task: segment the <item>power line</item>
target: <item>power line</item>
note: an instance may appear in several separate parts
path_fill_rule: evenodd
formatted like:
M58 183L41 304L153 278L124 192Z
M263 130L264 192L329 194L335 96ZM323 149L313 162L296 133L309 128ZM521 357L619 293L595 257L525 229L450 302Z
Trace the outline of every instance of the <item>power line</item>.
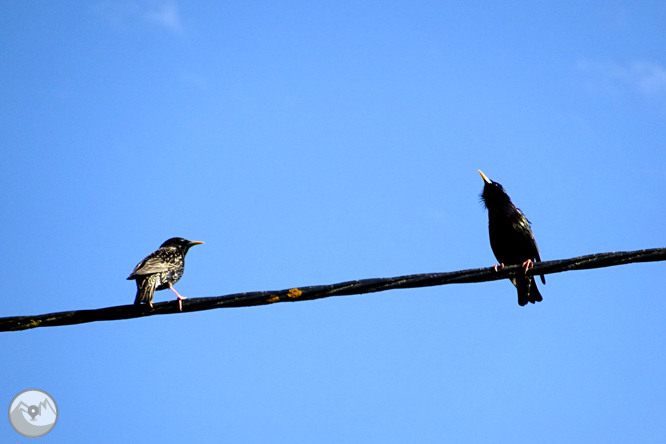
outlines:
M244 307L272 304L280 302L293 302L318 299L335 296L344 296L399 289L425 287L459 283L471 283L506 279L525 271L520 265L506 267L495 271L493 267L463 270L451 272L418 274L388 278L363 279L335 284L292 288L278 291L259 291L212 297L191 298L183 301L183 313L221 308ZM168 301L154 304L154 310L145 304L141 305L125 305L98 309L70 311L31 316L20 316L0 318L0 332L25 330L39 327L71 325L91 322L130 319L148 316L180 313L177 301ZM567 259L536 263L534 267L528 270L527 275L553 274L572 270L582 270L606 267L638 262L652 262L666 260L666 247L636 251L600 253Z

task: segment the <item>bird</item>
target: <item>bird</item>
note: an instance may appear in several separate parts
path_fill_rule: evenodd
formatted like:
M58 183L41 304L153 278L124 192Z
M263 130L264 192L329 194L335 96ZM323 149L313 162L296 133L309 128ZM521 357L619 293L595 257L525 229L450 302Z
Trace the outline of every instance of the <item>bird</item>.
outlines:
M190 247L205 243L200 241L192 241L182 238L174 237L166 241L155 251L150 254L139 263L127 279L136 280L137 292L134 304L138 305L145 301L153 308L152 299L156 290L170 289L177 295L180 311L182 311L182 300L187 298L181 296L172 286L183 276L185 257Z
M539 250L531 228L531 224L521 210L514 205L502 185L489 179L480 169L480 174L484 181L484 188L480 198L488 211L489 225L489 237L492 250L500 266L521 264L525 269L525 273L537 262L541 261ZM517 289L519 306L524 306L528 303L542 302L542 297L537 287L533 276L512 276L511 281ZM545 277L541 275L541 282L545 284Z

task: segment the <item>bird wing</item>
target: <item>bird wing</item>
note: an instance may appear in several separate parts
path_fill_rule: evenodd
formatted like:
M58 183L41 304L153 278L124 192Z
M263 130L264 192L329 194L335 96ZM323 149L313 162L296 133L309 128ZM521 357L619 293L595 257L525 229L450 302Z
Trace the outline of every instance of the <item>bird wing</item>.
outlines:
M163 260L158 257L149 256L136 266L136 267L128 279L131 279L137 276L154 274L156 273L168 271L168 266Z
M536 260L536 262L541 262L541 260L539 250L534 236L530 226L529 234L530 233L531 240L533 247ZM541 280L543 284L546 284L544 275L540 275Z
M532 256L529 258L535 258L537 263L541 261L539 250L532 230L530 221L528 220L520 210L516 208L518 211L518 224L524 236L525 234L529 234L529 241L532 252ZM545 284L545 277L542 275L540 275L542 283Z
M534 257L535 257L537 262L541 261L539 250L534 236L532 231L531 228L529 232L534 253Z

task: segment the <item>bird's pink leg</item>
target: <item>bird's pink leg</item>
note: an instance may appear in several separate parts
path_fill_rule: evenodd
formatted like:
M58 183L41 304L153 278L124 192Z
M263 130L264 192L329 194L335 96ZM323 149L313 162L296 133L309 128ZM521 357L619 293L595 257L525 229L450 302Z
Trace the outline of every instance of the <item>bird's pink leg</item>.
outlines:
M497 273L498 269L498 266L502 268L504 268L504 264L502 263L498 265L499 264L496 264L494 265L494 269Z
M177 295L179 306L180 311L182 312L182 300L187 299L186 297L180 295L173 287L171 283L168 283L169 288Z
M532 260L530 259L529 259L523 263L522 266L525 267L525 272L526 274L529 268L533 268L534 264Z

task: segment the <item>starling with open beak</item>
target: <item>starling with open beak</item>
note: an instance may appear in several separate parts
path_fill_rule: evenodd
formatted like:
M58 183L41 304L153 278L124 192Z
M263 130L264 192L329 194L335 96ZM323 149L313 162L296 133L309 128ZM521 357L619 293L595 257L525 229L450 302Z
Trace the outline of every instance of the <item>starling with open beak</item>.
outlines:
M177 295L180 311L182 311L182 300L187 298L181 296L172 286L183 276L185 257L190 247L205 243L198 241L191 241L181 238L171 238L163 243L160 248L149 255L135 267L128 280L136 280L137 286L137 292L134 304L138 305L144 301L153 307L152 299L156 290L170 289Z
M521 264L525 269L525 273L536 262L540 262L541 260L538 248L528 220L525 216L513 203L501 185L492 181L479 170L484 182L484 188L481 197L488 211L489 223L489 233L491 248L500 266ZM542 297L538 290L533 276L517 276L510 279L517 289L519 305L524 306L529 302L533 303L542 301ZM541 280L545 285L545 278L541 274Z

